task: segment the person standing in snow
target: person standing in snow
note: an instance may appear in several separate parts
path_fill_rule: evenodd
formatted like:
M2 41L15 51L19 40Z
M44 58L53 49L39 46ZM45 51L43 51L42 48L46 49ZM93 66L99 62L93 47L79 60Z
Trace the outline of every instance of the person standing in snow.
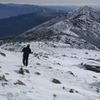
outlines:
M28 43L27 47L26 47L22 49L23 55L23 64L26 66L28 66L28 59L29 55L31 52L30 45Z

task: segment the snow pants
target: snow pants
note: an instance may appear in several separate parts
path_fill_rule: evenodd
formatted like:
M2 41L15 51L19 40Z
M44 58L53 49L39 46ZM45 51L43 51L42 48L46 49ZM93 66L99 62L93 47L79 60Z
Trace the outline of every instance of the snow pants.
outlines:
M28 56L30 55L26 54L23 54L23 64L26 66L28 66Z

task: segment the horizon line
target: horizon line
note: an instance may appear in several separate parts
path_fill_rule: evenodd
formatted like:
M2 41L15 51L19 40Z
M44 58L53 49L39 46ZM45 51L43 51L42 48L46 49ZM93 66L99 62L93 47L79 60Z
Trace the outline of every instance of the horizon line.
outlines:
M45 6L100 6L100 4L43 4L31 3L0 3L1 4L13 4L26 5L32 5Z

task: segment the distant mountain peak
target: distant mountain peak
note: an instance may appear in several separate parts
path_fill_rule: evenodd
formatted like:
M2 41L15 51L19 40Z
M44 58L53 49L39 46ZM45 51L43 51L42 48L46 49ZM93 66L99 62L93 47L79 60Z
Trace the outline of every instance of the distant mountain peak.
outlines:
M80 8L87 9L94 9L88 6L84 6Z
M49 16L50 14L43 9L37 12L38 17L39 16Z
M43 8L41 11L42 12L46 12Z
M93 12L97 13L99 12L94 9L88 6L84 6L78 9L84 12L82 13L87 13L90 14L88 13Z
M73 19L77 16L84 15L88 18L95 21L99 21L100 23L99 19L100 21L100 13L94 9L88 6L83 6L85 7L81 7L72 11L68 13L68 19Z

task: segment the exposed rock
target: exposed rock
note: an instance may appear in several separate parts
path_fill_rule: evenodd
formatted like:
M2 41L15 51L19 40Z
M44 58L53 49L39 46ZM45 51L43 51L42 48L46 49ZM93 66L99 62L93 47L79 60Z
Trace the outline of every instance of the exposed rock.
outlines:
M3 76L0 76L0 81L9 81L5 78L4 74Z
M84 66L87 70L96 71L94 72L99 72L100 74L100 66L94 65L85 64Z
M57 84L61 84L61 82L57 79L53 79L52 82Z
M40 75L42 75L38 72L35 72L35 74Z
M20 69L19 73L24 75L24 71L23 68L20 68Z
M14 82L14 85L18 85L16 84L21 85L25 85L22 81L18 80L15 84Z

